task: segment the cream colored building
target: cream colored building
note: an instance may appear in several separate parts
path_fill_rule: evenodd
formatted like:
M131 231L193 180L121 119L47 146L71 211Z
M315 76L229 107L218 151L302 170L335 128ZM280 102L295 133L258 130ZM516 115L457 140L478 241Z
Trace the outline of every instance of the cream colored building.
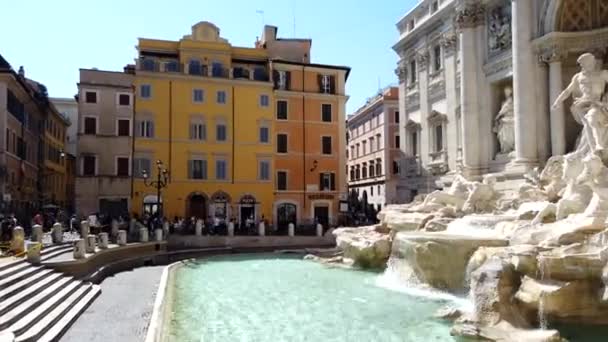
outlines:
M450 182L451 176L459 166L471 179L494 173L503 189L512 188L521 181L523 173L534 167L543 165L550 156L563 154L573 149L581 128L573 119L567 103L554 112L548 107L578 69L576 58L584 52L591 52L606 64L606 48L608 44L608 2L600 0L539 0L535 1L501 0L423 0L396 23L400 35L393 49L401 56L396 72L399 78L402 148L406 156L403 165L404 189L410 198L419 193L427 193ZM507 135L513 146L504 151L500 139L502 116L506 112L513 132ZM512 102L503 92L508 87L513 89Z
M402 157L400 146L401 141L399 131L400 114L398 108L398 87L387 87L347 118L347 166L349 191L357 193L358 197L362 203L371 204L378 211L388 204L401 203L408 199L401 196L405 193L398 191L400 176L400 164Z
M133 111L134 102L132 89L133 75L128 73L81 69L78 87L78 153L76 165L77 172L76 185L76 210L78 214L87 215L97 212L113 215L127 214L130 210L132 153Z

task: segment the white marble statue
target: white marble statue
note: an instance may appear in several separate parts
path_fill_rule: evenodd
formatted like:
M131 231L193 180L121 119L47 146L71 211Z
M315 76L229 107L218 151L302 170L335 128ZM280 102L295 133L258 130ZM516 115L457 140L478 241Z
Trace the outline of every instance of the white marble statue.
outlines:
M505 99L498 114L496 115L493 129L497 136L500 147L500 153L505 154L513 151L515 146L514 116L513 92L511 87L509 86L504 88Z
M509 48L512 42L511 33L511 16L504 12L504 8L496 8L489 17L488 32L488 37L489 47L491 51L501 51Z
M590 187L579 179L585 168L582 159L573 154L564 158L563 169L563 178L566 182L566 187L560 192L561 198L557 203L548 203L536 216L531 223L536 224L541 224L545 218L550 215L555 215L555 220L558 221L566 218L572 214L577 214L583 212L589 203L592 196L592 191Z
M585 168L578 181L583 184L587 184L593 191L593 196L581 216L584 218L593 218L598 224L603 225L608 215L608 170L598 155L592 154L588 154L584 160Z
M608 145L608 135L606 131L608 126L608 100L605 94L605 88L608 81L608 70L596 70L596 59L591 53L584 53L577 60L582 70L573 76L571 82L567 87L557 98L552 106L552 110L556 110L563 101L572 95L574 98L574 102L571 108L574 118L579 124L583 125L583 129L579 143L575 153L583 155L589 152L599 153L606 149Z
M526 183L522 184L518 190L518 197L520 202L531 201L549 201L554 202L560 199L562 190L566 187L566 183L563 178L563 170L564 156L552 156L547 162L545 167L538 176L532 172L529 176Z
M497 194L494 188L496 181L495 175L486 175L481 183L479 182L469 182L469 194L463 206L462 210L466 213L476 213L492 211L495 207L495 201Z
M452 207L458 211L462 210L463 206L468 198L469 192L469 186L470 182L459 172L457 172L450 187L446 190L437 190L427 195L422 203L411 207L409 210L415 212L430 212L442 209L448 206Z

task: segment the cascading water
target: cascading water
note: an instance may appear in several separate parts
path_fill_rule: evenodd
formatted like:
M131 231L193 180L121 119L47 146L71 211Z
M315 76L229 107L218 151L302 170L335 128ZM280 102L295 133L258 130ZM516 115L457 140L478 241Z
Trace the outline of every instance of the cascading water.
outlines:
M546 299L546 293L541 289L539 296L538 318L539 324L539 328L542 330L546 330L548 327L547 319L545 311ZM539 272L541 282L543 282L549 278L549 269L545 259L539 256L538 258Z

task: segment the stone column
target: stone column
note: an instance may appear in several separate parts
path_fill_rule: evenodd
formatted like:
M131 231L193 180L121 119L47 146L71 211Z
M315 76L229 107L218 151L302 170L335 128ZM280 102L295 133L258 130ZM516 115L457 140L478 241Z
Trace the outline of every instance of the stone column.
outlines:
M533 13L532 2L527 0L512 0L512 21L513 43L512 49L513 61L514 118L515 122L515 149L516 159L514 163L532 166L538 162L538 154L536 136L537 132L536 103L537 99L533 90L536 86L535 73L535 57L531 43L533 36L532 17Z
M445 83L447 118L447 128L445 134L446 143L445 143L448 156L449 170L456 170L457 166L458 144L458 132L461 128L457 127L456 110L458 106L460 94L457 92L456 77L457 64L456 61L456 48L458 36L452 32L448 32L443 35L440 41L443 51L444 60L443 65Z
M163 230L159 228L155 229L155 241L157 241L158 242L163 240Z
M259 236L265 236L265 225L264 221L260 221L258 229L258 232Z
M462 116L461 124L463 157L463 165L469 173L477 173L481 165L480 130L479 123L481 119L479 104L478 75L480 75L482 62L478 58L477 50L481 47L478 46L478 27L484 23L485 14L485 10L484 6L478 3L465 3L457 9L455 20L455 25L459 33L459 39L460 43L459 56L461 68L461 89L460 100Z
M57 222L57 223L54 224L52 230L52 241L57 244L63 242L63 228L62 224Z
M145 227L141 228L140 227L139 234L139 241L143 243L148 242L149 240L149 236L148 238L149 233L147 228Z
M42 242L43 234L43 229L41 225L33 225L32 229L31 240L32 241L41 243Z
M553 156L564 155L566 152L565 110L563 104L560 104L556 110L551 110L550 117L550 126L551 152ZM558 50L554 50L542 57L544 61L548 63L549 67L549 99L550 105L552 105L563 89L562 66L562 60L564 56Z
M293 223L289 223L288 228L288 236L293 237L295 234L295 227Z
M108 247L109 238L108 237L108 233L103 232L99 234L99 248L102 249L107 249Z
M320 237L323 236L323 225L321 223L317 223L316 228L316 235Z
M232 237L233 235L234 237L234 231L235 227L234 226L234 222L230 221L228 224L227 230L228 236Z
M198 236L202 236L203 221L200 219L198 219L195 224L195 235Z
M117 240L117 244L120 246L125 246L127 243L127 232L124 230L119 230Z
M92 234L90 234L87 236L85 249L87 254L88 253L91 254L91 253L95 253L96 243L96 236Z
M428 88L429 78L428 74L429 50L425 49L416 53L416 64L418 73L417 77L418 77L419 98L420 108L420 120L421 130L419 134L421 135L420 140L420 156L422 163L426 166L430 161L429 153L431 152L431 143L430 139L431 133L429 127L428 118L431 112L431 109L429 103ZM384 170L384 172L388 172L388 170Z
M24 229L20 226L16 226L13 230L12 238L10 246L10 250L15 254L19 254L24 252L25 248L25 236Z
M82 220L80 226L80 232L81 238L86 239L86 238L89 234L90 230L89 228L89 224L88 220Z
M79 239L74 242L74 248L73 255L74 259L82 259L86 257L85 250L85 240L83 239Z
M36 242L32 242L34 243L28 243L27 246L27 261L32 264L36 265L40 264L41 260L41 254L40 256L41 250L41 244Z
M541 59L537 58L536 71L537 84L536 89L536 110L535 110L537 121L537 135L536 140L538 157L540 162L543 162L547 160L551 154L550 119L549 112L550 114L548 79L548 65Z

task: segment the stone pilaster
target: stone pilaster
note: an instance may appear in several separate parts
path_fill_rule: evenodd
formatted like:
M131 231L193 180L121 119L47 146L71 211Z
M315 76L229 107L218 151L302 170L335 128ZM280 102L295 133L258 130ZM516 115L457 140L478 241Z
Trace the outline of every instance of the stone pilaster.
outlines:
M557 48L554 48L544 52L538 57L541 61L548 64L549 68L549 103L552 104L559 95L563 89L562 66L562 61L567 55L561 50ZM551 110L550 115L550 127L551 153L553 156L565 154L566 150L565 142L566 140L565 133L565 110L563 104L560 104L556 110Z

